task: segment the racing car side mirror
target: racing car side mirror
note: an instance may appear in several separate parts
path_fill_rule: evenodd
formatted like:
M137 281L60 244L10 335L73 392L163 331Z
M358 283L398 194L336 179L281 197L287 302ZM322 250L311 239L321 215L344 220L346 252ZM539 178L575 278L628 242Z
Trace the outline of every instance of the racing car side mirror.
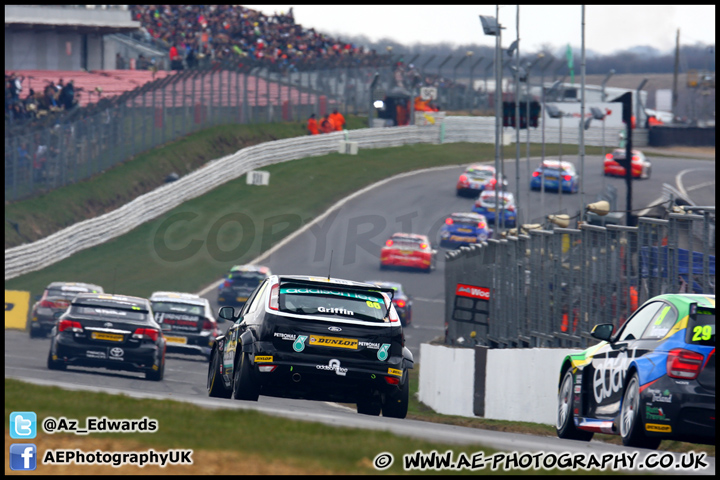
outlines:
M219 309L218 313L218 317L223 320L226 321L233 321L234 317L234 308L229 306L224 306Z
M611 340L613 329L614 328L613 324L599 324L594 326L591 332L591 336L600 340L607 341L609 342Z

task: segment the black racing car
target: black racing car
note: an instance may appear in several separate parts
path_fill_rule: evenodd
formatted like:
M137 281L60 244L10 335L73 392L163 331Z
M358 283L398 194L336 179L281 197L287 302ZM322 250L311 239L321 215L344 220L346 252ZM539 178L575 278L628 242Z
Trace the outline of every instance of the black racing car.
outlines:
M60 317L57 326L51 331L51 342L47 363L48 368L52 370L63 370L68 366L103 367L109 369L145 372L145 379L160 381L164 375L166 344L159 324L155 322L149 301L143 298L119 295L99 294L79 294L73 300L66 312Z
M390 288L394 290L392 301L400 319L402 326L406 327L412 323L412 300L403 288L402 284L395 282L371 280L364 282L386 288Z
M207 387L210 396L257 401L259 395L352 403L357 403L357 413L399 418L406 418L409 390L408 369L413 368L413 354L405 347L401 323L392 302L393 290L374 285L344 280L302 276L270 276L257 288L237 316L231 307L221 307L219 316L236 322L216 341L209 366Z
M271 275L271 271L268 267L257 265L237 265L232 267L226 277L218 287L218 304L222 306L233 306L242 307L245 303L250 295L263 280Z
M103 293L104 291L102 287L92 284L72 282L51 282L46 288L41 296L36 297L36 301L31 310L29 329L29 334L30 338L43 337L47 335L52 329L56 325L58 317L64 313L73 298L80 293Z

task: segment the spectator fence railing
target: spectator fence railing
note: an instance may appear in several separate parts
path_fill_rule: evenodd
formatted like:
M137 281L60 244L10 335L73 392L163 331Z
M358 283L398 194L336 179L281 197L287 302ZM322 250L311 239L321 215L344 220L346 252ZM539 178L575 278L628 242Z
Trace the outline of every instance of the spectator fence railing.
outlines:
M450 251L445 254L446 343L466 347L482 345L494 348L521 347L552 347L585 348L594 341L589 334L595 324L612 323L616 331L638 307L651 298L664 293L715 293L715 250L709 233L714 227L714 206L701 215L670 213L667 219L639 218L637 227L610 225L606 227L584 224L578 229L530 230L527 235L512 236ZM699 240L692 231L701 231L705 234Z

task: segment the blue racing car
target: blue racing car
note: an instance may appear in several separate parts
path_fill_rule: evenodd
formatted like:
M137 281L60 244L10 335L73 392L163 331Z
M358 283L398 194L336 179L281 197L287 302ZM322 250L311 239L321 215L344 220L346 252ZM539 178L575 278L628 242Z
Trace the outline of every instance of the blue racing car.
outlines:
M486 218L482 215L476 213L469 212L465 213L452 213L446 220L440 231L440 246L446 248L455 248L485 241L492 235L492 229L489 228Z
M495 194L494 190L482 192L474 204L473 211L486 217L488 222L495 225L496 213ZM498 200L503 202L504 216L504 226L509 228L516 227L517 213L513 194L505 191L498 191Z
M578 193L579 187L580 177L572 163L564 161L552 160L545 160L533 173L530 182L530 186L532 190L541 190L543 177L544 179L544 189L547 191L558 191L561 183L563 193Z

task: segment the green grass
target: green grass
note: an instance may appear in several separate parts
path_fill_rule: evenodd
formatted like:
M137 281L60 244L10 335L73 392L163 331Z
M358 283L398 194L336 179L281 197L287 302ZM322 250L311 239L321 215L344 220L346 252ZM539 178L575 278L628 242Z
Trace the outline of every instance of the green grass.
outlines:
M87 416L106 417L110 419L139 419L144 416L158 420L158 431L151 433L117 433L89 434L94 438L112 438L137 442L157 450L173 448L198 450L229 451L258 462L280 461L303 466L310 470L315 466L340 474L373 474L378 473L372 466L372 459L381 452L391 452L395 459L393 466L384 472L392 474L402 473L402 455L420 450L425 453L453 451L455 459L460 452L470 455L482 450L486 457L495 453L493 449L471 445L459 446L402 437L388 432L331 426L270 416L251 410L206 409L180 402L150 400L83 391L66 391L59 388L38 386L11 379L5 379L5 429L9 429L9 416L12 411L32 411L37 414L38 424L46 417L77 419L82 427ZM551 470L537 473L574 473ZM506 473L525 474L521 469ZM487 468L477 473L491 473L491 469Z

